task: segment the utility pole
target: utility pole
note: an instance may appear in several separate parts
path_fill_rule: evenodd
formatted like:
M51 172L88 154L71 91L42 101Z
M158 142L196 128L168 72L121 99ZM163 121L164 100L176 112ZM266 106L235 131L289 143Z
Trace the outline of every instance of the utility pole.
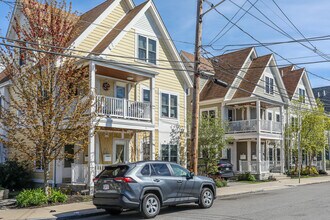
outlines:
M196 175L198 171L198 139L199 131L198 133L199 121L199 109L200 77L200 62L201 54L202 32L202 20L203 4L203 0L197 0L197 11L196 30L195 47L194 70L193 94L192 113L192 119L191 142L191 150L192 154L191 163L191 167Z
M301 102L300 105L298 119L298 147L297 145L298 149L298 171L299 185L301 182L301 170L302 164L301 147L301 137L302 125L301 112Z

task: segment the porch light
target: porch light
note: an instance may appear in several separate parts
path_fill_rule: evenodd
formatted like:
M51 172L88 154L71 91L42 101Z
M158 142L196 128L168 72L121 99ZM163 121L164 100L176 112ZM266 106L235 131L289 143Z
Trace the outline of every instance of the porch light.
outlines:
M126 79L131 81L135 78L131 77L127 77L128 78Z

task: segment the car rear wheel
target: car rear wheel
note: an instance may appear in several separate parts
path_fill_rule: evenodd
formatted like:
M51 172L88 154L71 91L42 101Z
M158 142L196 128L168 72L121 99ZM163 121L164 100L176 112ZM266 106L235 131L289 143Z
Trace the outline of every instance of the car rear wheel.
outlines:
M111 209L106 209L106 212L111 215L120 215L121 214L123 210L120 208L109 208Z
M200 195L199 202L199 206L204 209L209 208L213 205L214 197L212 190L211 190L208 188L203 188L203 189Z
M149 218L153 218L158 215L158 214L160 210L160 203L159 199L156 195L151 193L144 196L142 204L141 215L142 213L143 217L149 219Z

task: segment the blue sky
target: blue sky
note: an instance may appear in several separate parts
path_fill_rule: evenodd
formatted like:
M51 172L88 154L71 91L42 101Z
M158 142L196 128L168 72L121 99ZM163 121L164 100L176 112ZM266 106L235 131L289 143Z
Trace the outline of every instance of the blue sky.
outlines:
M312 37L330 35L330 0L324 0L312 1L290 0L276 0L276 2L302 33L307 37ZM193 43L195 35L196 0L154 0L157 7L178 49L193 52L194 48L193 44L182 43L181 41ZM287 41L291 39L273 30L248 14L246 14L237 24L244 30L261 42L268 42ZM293 63L302 63L314 61L324 61L325 59L321 57L311 50L297 43L291 44L283 44L275 46L271 46L270 48ZM254 5L258 8L276 24L295 39L302 39L303 37L296 31L271 0L260 0ZM213 44L214 50L210 47L204 48L213 55L219 55L229 50L237 48L238 47L226 47L222 50L218 50L227 45L244 44L257 43L236 27L234 27L220 39ZM227 23L227 20L216 12L213 11L204 16L203 37L203 44L208 45L209 43ZM317 64L301 64L300 67L306 67L308 71L321 76L330 80L329 62ZM10 12L10 7L5 3L0 1L0 35L2 36L6 34L8 23L8 15ZM105 0L72 0L74 9L80 12L84 12ZM240 9L228 0L226 2L219 6L218 10L226 16L230 18ZM312 42L314 47L326 54L330 54L330 40ZM330 85L330 81L319 78L309 74L313 87L325 86ZM268 22L256 9L252 8L249 12L263 20ZM256 49L260 56L271 52L267 49L260 47ZM277 56L276 57L278 64L285 64L288 62ZM246 0L231 0L239 5L243 5ZM235 21L245 12L240 10ZM244 7L246 10L252 5L247 2ZM136 5L145 1L143 0L135 0ZM209 2L217 3L221 0L209 0ZM205 2L204 4L205 9L209 7ZM252 4L257 0L249 0ZM305 43L309 48L313 47L309 44Z

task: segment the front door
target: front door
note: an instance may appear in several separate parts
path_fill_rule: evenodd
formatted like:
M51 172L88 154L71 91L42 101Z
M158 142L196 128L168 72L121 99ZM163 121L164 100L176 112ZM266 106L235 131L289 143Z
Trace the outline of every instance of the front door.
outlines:
M74 145L67 145L64 147L65 157L63 164L63 172L62 174L63 182L70 182L71 180L71 167L73 162L74 164Z
M123 140L118 140L114 142L114 146L113 153L114 157L113 164L122 163L124 163L129 160L128 159L127 152L128 152L127 147L127 141Z

